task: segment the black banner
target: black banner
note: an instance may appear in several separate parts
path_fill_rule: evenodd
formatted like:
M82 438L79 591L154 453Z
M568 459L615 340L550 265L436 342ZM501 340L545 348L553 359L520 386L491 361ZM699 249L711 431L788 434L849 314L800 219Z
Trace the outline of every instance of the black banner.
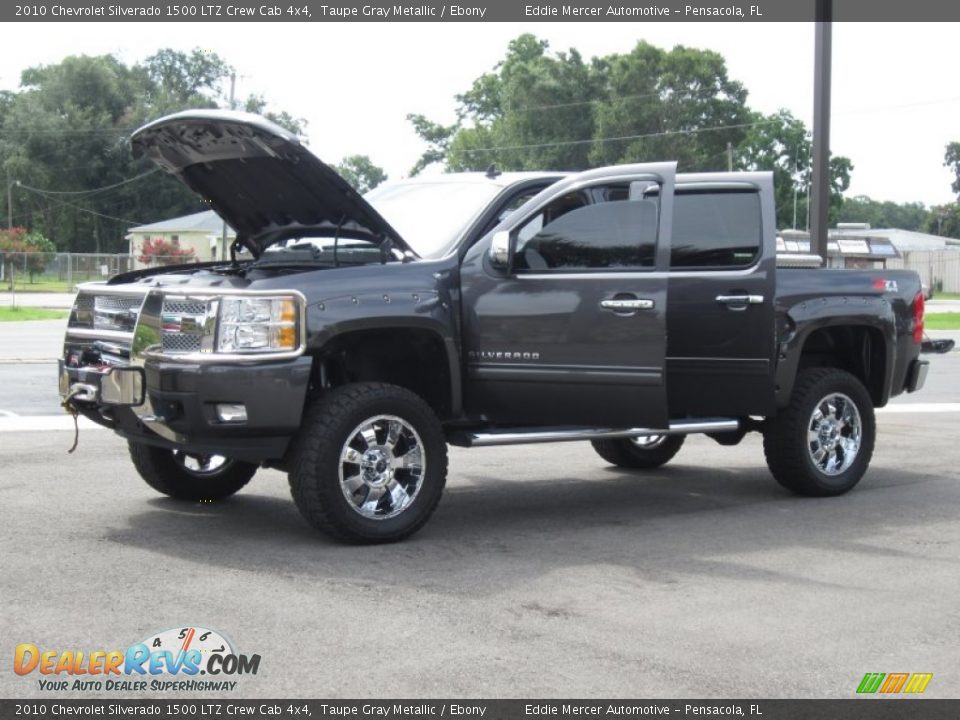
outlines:
M358 2L354 0L290 0L270 2L255 0L235 0L228 2L181 0L175 2L143 0L38 0L28 3L4 4L0 9L0 22L99 22L106 21L221 22L225 21L248 22L471 22L484 21L507 22L704 22L809 22L817 19L817 0L623 0L461 0L455 3L424 0ZM832 17L837 22L858 21L896 22L960 20L960 3L928 0L834 0Z
M0 700L0 718L101 717L107 718L128 717L175 718L182 720L210 720L215 718L296 719L355 718L365 720L399 720L433 718L457 720L537 720L587 718L759 718L773 720L953 720L960 716L960 700L941 700L864 698L844 700L417 700L163 700Z

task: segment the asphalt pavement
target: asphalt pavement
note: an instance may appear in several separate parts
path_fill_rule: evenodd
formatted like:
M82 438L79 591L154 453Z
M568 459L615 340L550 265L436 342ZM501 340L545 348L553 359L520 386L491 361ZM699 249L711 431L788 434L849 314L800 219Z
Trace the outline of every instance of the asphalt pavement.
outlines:
M28 641L50 650L124 648L162 629L198 625L222 631L242 653L262 655L260 670L224 697L822 697L851 698L865 672L933 672L927 697L960 695L960 597L957 449L960 415L882 414L877 454L866 480L846 497L819 500L795 498L780 489L765 472L758 437L748 437L740 447L724 448L703 437L692 437L672 464L656 472L632 473L610 468L583 443L452 451L449 487L433 520L415 537L394 546L357 548L335 544L306 526L291 503L282 474L263 470L243 492L226 502L202 505L176 502L157 495L135 476L121 441L107 431L83 431L75 455L66 455L71 433L0 433L2 596L0 634L7 646ZM0 697L77 697L39 690L37 676L16 676L8 663L0 664Z
M83 429L74 455L68 422L43 424L56 410L55 367L50 363L0 362L0 410L24 416L0 418L0 599L0 634L7 646L28 642L56 650L125 648L163 629L199 625L224 632L242 653L262 655L258 674L239 677L230 697L822 697L851 698L865 672L933 672L926 697L960 696L960 524L957 511L960 501L960 352L934 358L927 388L878 413L879 441L870 472L858 488L842 498L798 499L781 490L766 472L758 436L749 436L739 447L725 448L704 437L691 437L672 464L654 472L632 473L609 467L584 443L452 451L449 485L436 515L418 535L395 546L359 548L339 545L310 529L295 511L282 473L263 470L238 496L218 504L179 503L155 494L133 471L123 441L103 429ZM76 693L40 691L36 674L22 677L0 663L0 697L78 697ZM31 336L28 322L0 326L0 348ZM48 323L33 335L39 353L61 330ZM165 694L117 692L110 697L145 697Z

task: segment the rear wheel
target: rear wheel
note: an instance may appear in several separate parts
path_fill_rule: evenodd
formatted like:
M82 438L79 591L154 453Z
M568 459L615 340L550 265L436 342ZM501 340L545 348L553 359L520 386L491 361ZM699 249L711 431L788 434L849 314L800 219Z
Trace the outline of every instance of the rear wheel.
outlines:
M201 456L130 441L128 445L131 458L136 469L146 483L159 492L178 499L198 501L223 499L235 493L248 483L258 469L256 465L215 455Z
M354 543L381 543L399 541L415 532L426 523L440 500L447 474L447 448L441 424L430 406L412 392L396 386L378 383L357 383L336 388L318 400L308 411L293 449L289 479L293 498L303 516L316 528L341 540Z
M677 453L684 443L685 435L664 435L646 435L630 438L596 440L591 442L594 450L606 461L616 466L633 469L653 469L668 463Z
M798 494L810 496L835 496L847 492L859 482L868 467L874 447L876 430L873 405L868 392L857 378L849 373L835 368L815 368L799 372L789 406L769 422L764 432L764 451L771 473L780 484Z

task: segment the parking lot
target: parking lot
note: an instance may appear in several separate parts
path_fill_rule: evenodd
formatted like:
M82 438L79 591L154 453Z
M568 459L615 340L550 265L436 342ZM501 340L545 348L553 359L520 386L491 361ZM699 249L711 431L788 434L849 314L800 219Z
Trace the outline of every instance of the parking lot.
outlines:
M766 471L757 435L730 449L694 436L669 466L639 475L608 467L583 443L452 451L449 487L434 518L418 535L400 545L361 548L338 545L312 531L295 511L282 474L263 470L243 492L224 504L186 505L158 496L135 475L121 440L104 430L83 429L76 454L66 454L73 434L55 414L55 373L49 363L0 363L0 451L2 635L6 647L27 641L54 650L124 648L159 630L190 625L215 628L231 638L239 651L262 655L259 674L239 678L233 697L299 696L594 697L852 697L865 672L933 672L926 696L955 697L960 693L960 521L960 449L960 353L934 358L927 389L879 413L879 440L871 470L859 488L839 499L796 499L778 488ZM0 696L42 696L35 675L20 678L5 663L0 670Z

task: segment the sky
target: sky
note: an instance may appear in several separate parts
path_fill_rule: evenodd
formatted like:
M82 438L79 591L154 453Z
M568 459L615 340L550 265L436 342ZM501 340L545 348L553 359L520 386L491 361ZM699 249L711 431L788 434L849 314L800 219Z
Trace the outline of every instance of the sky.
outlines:
M746 85L750 108L768 113L785 107L812 127L814 26L810 23L442 23L129 23L17 23L0 47L0 88L16 90L23 68L55 63L70 54L115 54L127 64L142 60L164 46L187 51L196 47L216 52L238 71L236 95L263 94L270 107L307 119L309 147L328 164L351 154L366 154L395 180L406 175L424 148L406 120L407 113L422 113L439 122L454 121L455 96L504 57L509 40L526 31L549 41L552 50L578 49L584 57L629 51L640 39L668 49L676 45L717 50L726 58L730 77ZM949 186L954 176L942 165L945 145L960 138L960 91L954 67L958 23L836 23L833 32L831 149L852 159L854 169L848 195L867 195L878 200L942 204L956 200Z

